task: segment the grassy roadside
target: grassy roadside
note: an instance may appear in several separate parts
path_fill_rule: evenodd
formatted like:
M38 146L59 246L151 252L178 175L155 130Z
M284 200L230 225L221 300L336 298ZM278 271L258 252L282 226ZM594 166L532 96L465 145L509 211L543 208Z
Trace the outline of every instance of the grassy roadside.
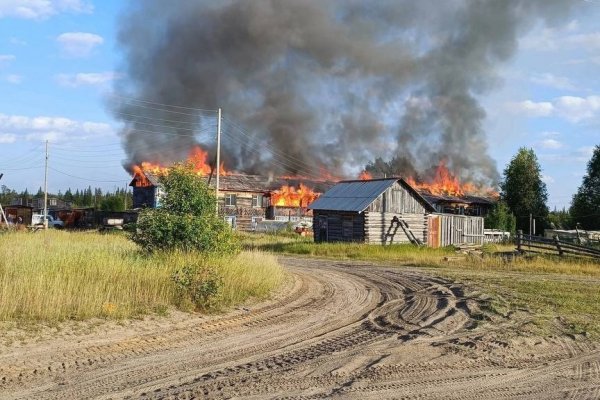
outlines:
M214 308L226 307L243 301L251 297L264 298L282 281L284 273L273 255L245 251L232 259L208 259L197 253L178 253L147 255L140 252L136 246L123 235L102 235L97 233L65 232L52 230L33 234L24 232L6 233L0 236L0 253L4 255L0 260L0 321L60 321L69 319L80 320L95 317L128 318L150 313L165 313L172 305L189 311L191 304L183 302L172 277L175 272L189 265L201 265L211 269L219 278L223 285Z
M243 235L244 248L284 254L343 259L376 261L397 266L412 266L427 269L430 273L462 282L491 296L493 309L504 315L510 311L526 309L531 313L533 322L542 334L555 333L557 329L565 329L572 333L585 332L596 339L600 338L600 263L583 259L542 256L510 260L497 256L499 252L511 251L512 246L485 246L483 256L458 255L453 248L440 249L418 248L411 245L379 246L356 244L313 243L311 239L305 238L262 234L258 235Z

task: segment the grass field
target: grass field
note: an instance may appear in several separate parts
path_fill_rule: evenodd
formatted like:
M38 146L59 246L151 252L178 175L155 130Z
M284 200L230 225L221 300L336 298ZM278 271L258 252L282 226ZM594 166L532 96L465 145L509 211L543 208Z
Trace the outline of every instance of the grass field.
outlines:
M57 231L53 230L46 232L29 233L25 232L5 233L0 236L0 253L4 254L0 259L0 321L24 320L29 321L60 321L68 319L80 320L95 317L126 318L151 313L165 313L172 305L179 304L176 287L171 277L175 271L190 265L207 265L216 271L223 281L223 288L216 307L226 307L243 301L251 297L264 298L283 280L284 273L273 255L246 251L232 259L206 259L199 253L180 253L149 255L140 252L136 246L123 235Z
M533 323L544 333L551 334L557 327L556 321L562 321L560 325L575 333L586 331L591 337L600 338L600 263L589 259L565 258L553 256L519 257L513 260L500 257L497 253L515 250L513 245L486 245L482 255L460 255L452 248L435 249L410 245L379 246L347 243L313 243L311 238L294 237L265 234L247 235L243 236L244 248L292 255L376 261L397 266L426 268L434 274L462 282L492 296L492 306L500 313L525 309L531 311Z

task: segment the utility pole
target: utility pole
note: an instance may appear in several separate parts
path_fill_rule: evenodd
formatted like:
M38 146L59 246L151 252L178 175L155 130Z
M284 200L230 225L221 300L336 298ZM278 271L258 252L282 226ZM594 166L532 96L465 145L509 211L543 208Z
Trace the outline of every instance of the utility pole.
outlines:
M128 184L126 181L124 189L124 211L128 210L127 209L127 190Z
M47 199L47 186L48 164L48 140L46 140L45 149L45 166L44 187L44 229L47 230L48 228L48 220Z
M531 212L529 215L529 235L532 236L532 229L533 221L532 223L533 219Z
M0 223L2 223L2 218L3 218L5 223L6 223L7 227L9 227L9 221L8 221L5 213L2 207L2 205L0 202L0 218ZM0 180L1 180L4 174L2 173L0 173Z
M216 166L216 214L218 218L219 206L219 194L220 172L220 155L221 133L221 114L222 112L220 107L218 110L217 133L217 143Z

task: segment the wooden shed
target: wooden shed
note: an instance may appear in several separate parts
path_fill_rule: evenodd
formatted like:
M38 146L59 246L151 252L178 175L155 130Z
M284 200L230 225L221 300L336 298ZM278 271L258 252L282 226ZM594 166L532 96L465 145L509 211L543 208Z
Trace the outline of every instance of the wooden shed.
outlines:
M462 243L483 243L483 218L445 214L436 214L436 208L402 178L347 181L340 182L322 195L308 207L313 210L313 225L315 242L363 242L373 244L393 244L402 243L427 244L436 247Z

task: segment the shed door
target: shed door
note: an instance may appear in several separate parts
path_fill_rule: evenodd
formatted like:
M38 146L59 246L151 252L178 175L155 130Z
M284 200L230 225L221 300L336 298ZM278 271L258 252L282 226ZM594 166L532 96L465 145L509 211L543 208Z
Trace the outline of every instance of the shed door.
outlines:
M439 216L434 215L430 215L428 219L428 244L430 247L437 248L440 246L440 220Z

